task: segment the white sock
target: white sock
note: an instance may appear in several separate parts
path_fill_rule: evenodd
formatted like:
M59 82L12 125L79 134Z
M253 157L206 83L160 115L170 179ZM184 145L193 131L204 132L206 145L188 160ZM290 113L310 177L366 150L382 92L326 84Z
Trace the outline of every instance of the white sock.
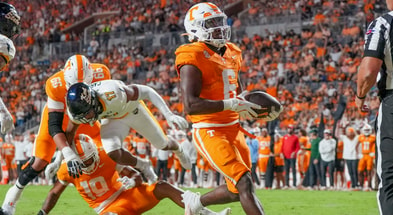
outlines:
M17 187L18 181L17 181L15 185L14 185L8 190L4 200L3 205L2 207L5 208L9 206L13 206L16 207L16 204L18 200L19 200L22 193L24 189L24 188L21 189Z

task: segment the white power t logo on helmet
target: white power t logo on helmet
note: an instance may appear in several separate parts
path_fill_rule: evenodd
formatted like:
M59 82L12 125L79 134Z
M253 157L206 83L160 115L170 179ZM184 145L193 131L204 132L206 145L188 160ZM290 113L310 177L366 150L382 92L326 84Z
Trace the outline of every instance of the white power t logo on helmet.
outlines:
M93 70L91 65L89 61L85 56L81 55L74 55L69 58L65 64L64 71L64 77L66 84L66 88L68 89L71 85L79 82L83 82L90 85L93 79Z

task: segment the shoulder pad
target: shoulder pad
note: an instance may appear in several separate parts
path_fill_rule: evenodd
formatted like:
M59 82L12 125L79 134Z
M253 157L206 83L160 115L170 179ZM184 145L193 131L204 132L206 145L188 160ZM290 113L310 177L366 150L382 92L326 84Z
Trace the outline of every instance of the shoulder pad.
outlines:
M191 52L195 53L202 52L206 49L203 43L195 42L196 43L191 43L182 45L176 49L175 54L177 55L181 53Z
M241 52L241 49L235 44L231 42L228 42L227 45L228 48L232 50L237 52Z

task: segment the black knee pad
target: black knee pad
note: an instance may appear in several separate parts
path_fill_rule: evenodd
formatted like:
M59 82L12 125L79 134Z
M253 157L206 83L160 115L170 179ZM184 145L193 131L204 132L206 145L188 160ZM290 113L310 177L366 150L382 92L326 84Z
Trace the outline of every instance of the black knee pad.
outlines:
M34 156L30 158L30 159L23 168L23 169L19 176L18 181L20 185L25 186L37 176L38 176L40 172L42 172L42 170L40 171L37 171L32 168L32 164L34 163L35 158Z

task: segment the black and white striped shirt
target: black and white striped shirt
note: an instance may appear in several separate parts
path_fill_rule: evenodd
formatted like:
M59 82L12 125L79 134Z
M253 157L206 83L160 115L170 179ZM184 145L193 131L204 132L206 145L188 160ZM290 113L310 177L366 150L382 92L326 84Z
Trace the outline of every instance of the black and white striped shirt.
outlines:
M382 66L377 78L378 86L381 95L387 90L393 90L393 47L391 43L393 40L392 23L393 25L393 11L381 16L371 22L365 34L364 57L368 56L377 58L382 60L383 62Z

